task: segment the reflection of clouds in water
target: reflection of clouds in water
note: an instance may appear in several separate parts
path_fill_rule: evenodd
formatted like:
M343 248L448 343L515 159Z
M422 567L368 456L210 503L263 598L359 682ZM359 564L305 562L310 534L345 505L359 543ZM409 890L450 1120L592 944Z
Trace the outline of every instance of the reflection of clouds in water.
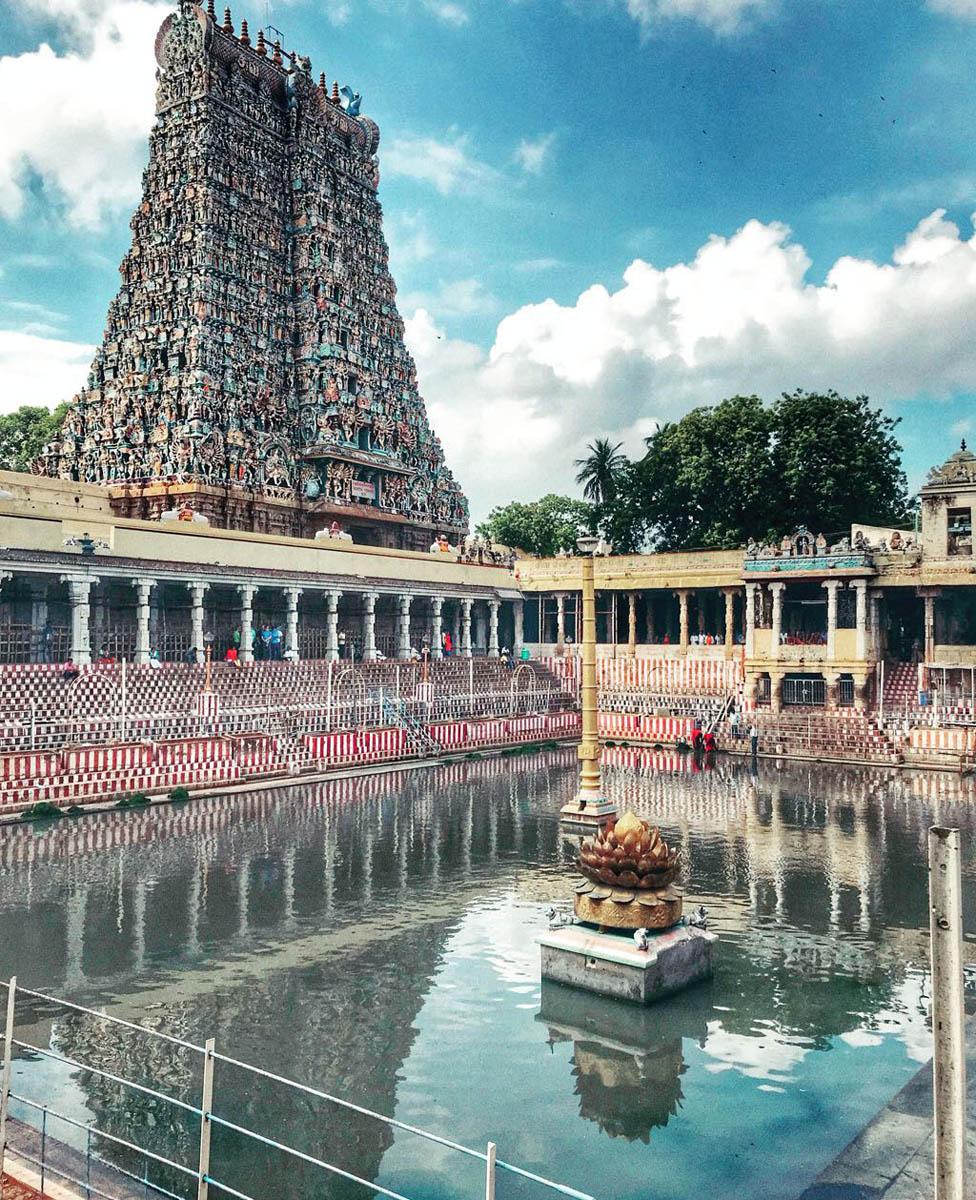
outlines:
M500 981L514 986L507 990L520 994L537 991L539 983L538 951L525 927L530 926L538 933L545 929L545 918L510 895L497 904L470 907L450 944L449 953L482 960L492 968Z
M715 1061L705 1064L705 1069L712 1073L734 1070L748 1077L783 1082L792 1082L794 1070L801 1064L811 1048L810 1044L802 1045L785 1039L770 1029L758 1037L734 1033L724 1029L721 1021L709 1021L704 1053Z
M873 1047L882 1045L884 1038L878 1034L872 1033L865 1030L857 1029L840 1034L840 1039L847 1044L853 1047Z
M894 986L892 996L893 1004L890 1009L880 1009L872 1015L871 1023L883 1034L893 1034L904 1046L910 1059L921 1064L927 1063L933 1056L933 1040L929 1020L929 992L927 976L913 974L907 976Z

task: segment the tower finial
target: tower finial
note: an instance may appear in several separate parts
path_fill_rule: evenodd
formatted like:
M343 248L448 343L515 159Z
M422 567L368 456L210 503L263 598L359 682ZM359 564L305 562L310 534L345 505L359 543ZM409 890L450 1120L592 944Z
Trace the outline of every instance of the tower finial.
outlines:
M273 48L272 60L275 65L281 66L282 62L282 58L280 40L276 39Z
M325 72L321 72L319 80L318 88L321 93L326 94L327 92L327 84Z
M263 30L259 29L257 37L257 41L255 49L257 54L264 56L268 55L264 38Z
M340 99L338 80L334 80L330 99L334 104L339 105Z
M240 41L243 45L248 46L250 45L250 41L248 29L248 24L246 19L242 19L241 26Z
M206 12L211 21L216 23L216 17L214 0L207 0Z
M234 31L232 20L230 7L225 7L223 24L222 28L225 33L233 35Z
M961 440L960 450L964 451L968 448L964 436Z

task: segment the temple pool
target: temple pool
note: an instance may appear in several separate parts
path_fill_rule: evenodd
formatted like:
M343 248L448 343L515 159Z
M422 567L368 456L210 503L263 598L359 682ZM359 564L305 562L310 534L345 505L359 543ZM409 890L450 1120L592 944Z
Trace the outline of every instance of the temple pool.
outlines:
M506 1160L611 1200L796 1197L929 1056L925 831L935 821L963 827L967 928L974 927L973 788L955 777L814 766L725 764L700 774L653 769L634 751L614 750L607 789L685 846L688 899L703 901L720 936L714 981L647 1011L540 984L535 934L545 928L549 902L570 900L574 842L559 830L557 810L575 789L576 762L572 751L495 759L73 820L0 832L0 975L200 1043L212 1036L222 1051L480 1149L493 1139ZM455 1153L218 1063L214 1111L418 1200L455 1200L484 1194L481 1165ZM14 1089L196 1167L195 1122L97 1076L23 1056L15 1066ZM200 1061L170 1045L40 1003L20 1009L18 1037L197 1102ZM254 1197L366 1197L373 1192L307 1168L289 1169L281 1156L217 1129L213 1174ZM503 1174L498 1197L540 1198L553 1193ZM187 1196L189 1180L149 1172ZM78 1140L52 1120L52 1137Z

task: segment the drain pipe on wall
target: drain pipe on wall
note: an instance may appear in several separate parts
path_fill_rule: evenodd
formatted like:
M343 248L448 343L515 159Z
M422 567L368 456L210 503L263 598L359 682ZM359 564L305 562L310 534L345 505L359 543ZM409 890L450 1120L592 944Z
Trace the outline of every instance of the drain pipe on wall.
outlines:
M932 982L932 1020L934 1039L933 1077L935 1153L934 1174L934 1200L965 1200L967 1110L966 1105L966 1065L962 928L960 845L958 829L934 827L929 830L928 845L929 853L930 931Z

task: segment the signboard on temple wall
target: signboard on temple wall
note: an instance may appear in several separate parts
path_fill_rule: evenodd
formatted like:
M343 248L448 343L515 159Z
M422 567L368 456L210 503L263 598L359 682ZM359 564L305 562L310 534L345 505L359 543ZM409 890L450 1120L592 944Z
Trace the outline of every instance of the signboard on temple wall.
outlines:
M353 480L351 483L351 494L354 499L362 499L371 501L375 501L376 497L376 483Z

